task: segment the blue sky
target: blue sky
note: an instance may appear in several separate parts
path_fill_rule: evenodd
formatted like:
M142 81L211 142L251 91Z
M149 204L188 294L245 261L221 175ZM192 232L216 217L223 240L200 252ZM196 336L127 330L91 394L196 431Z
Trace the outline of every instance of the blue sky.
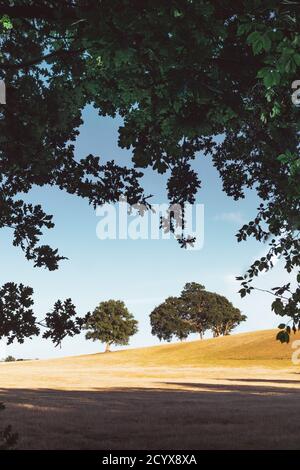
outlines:
M267 247L252 240L242 243L237 243L235 235L241 224L254 216L259 202L254 192L248 192L245 199L237 202L225 195L218 174L208 158L199 154L195 163L202 185L196 202L203 204L205 209L204 226L204 247L198 251L188 251L180 248L176 240L99 240L96 235L96 226L99 221L94 210L86 201L52 188L34 188L27 197L34 203L41 203L45 211L54 215L55 228L44 234L43 242L59 248L61 254L68 257L68 261L61 262L60 269L54 272L35 268L24 257L22 251L11 246L11 233L7 230L1 230L0 237L2 264L0 284L10 281L21 282L34 288L35 313L41 320L56 300L71 297L81 315L94 308L99 302L110 298L123 300L139 322L139 333L131 339L130 347L141 347L160 343L151 333L149 315L154 307L171 295L178 295L186 282L194 281L204 284L207 289L224 294L249 317L236 331L246 331L276 327L280 320L269 310L272 299L268 294L257 292L243 299L237 294L239 286L234 276L242 274L252 261L265 252ZM114 159L124 166L130 162L131 153L118 148L117 143L119 119L100 118L90 106L84 112L84 121L76 145L77 157L81 158L90 153L100 156L104 161ZM25 358L41 358L90 353L102 351L104 347L99 343L85 340L84 334L64 341L61 349L55 348L51 342L37 338L7 347L1 344L0 357L10 354ZM147 192L154 194L153 202L162 203L167 202L164 188L166 177L146 170L143 182ZM271 273L260 276L255 284L262 288L270 288L286 281L286 276L279 262Z

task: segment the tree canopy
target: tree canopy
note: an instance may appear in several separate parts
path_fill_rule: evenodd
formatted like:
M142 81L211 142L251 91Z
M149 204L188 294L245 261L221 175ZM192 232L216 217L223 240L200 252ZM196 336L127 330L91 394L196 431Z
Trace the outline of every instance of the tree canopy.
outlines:
M186 322L180 315L179 312L182 312L183 305L181 299L176 297L168 297L167 299L153 310L150 315L150 319L152 330L152 334L156 336L161 340L165 340L170 341L174 335L176 337L180 340L187 338L191 331L191 325ZM193 332L197 332L194 328Z
M214 337L222 335L227 335L237 326L243 321L246 320L246 316L241 314L240 310L234 307L230 301L225 297L213 292L206 291L204 285L193 282L185 285L181 293L180 297L170 297L152 311L150 315L150 321L152 329L152 334L157 336L161 340L163 339L169 341L174 337L182 340L188 337L192 333L199 333L201 339L206 331L211 330Z
M85 337L94 341L98 340L106 344L106 352L109 352L111 344L120 345L127 345L131 336L137 333L138 329L138 323L126 307L123 301L115 300L109 300L100 303L88 318L84 325L84 329L88 330Z
M82 317L76 316L76 309L71 300L67 299L63 302L59 300L55 303L52 311L47 313L43 320L38 320L33 309L34 302L32 296L34 290L21 284L7 283L0 288L0 339L5 338L10 345L15 340L22 344L26 338L40 335L41 327L44 329L43 338L50 338L56 346L61 344L62 340L67 336L73 336L80 333L83 323L87 320L89 313Z
M224 191L235 199L244 198L246 188L255 188L261 200L256 217L242 227L237 235L238 242L253 237L268 244L268 252L260 259L255 261L242 278L241 296L248 294L254 289L253 280L261 271L272 269L274 256L282 256L292 282L269 290L275 297L272 307L276 314L290 316L294 329L298 328L300 319L299 162L299 108L291 101L292 87L300 66L299 3L285 0L248 1L210 0L177 0L173 2L124 0L117 3L106 0L92 4L86 0L34 1L15 0L11 2L0 1L0 23L1 33L0 78L4 79L7 87L7 105L0 105L0 227L11 227L13 235L13 244L21 248L34 266L54 270L64 258L57 249L40 243L42 232L55 226L52 216L45 213L41 206L24 202L23 196L34 186L50 185L84 198L93 205L116 201L124 194L130 204L150 203L141 185L142 169L150 167L155 171L168 174L167 193L171 204L193 203L201 183L191 164L198 151L211 158L222 179ZM134 168L126 168L113 161L103 164L98 156L89 155L79 160L74 157L74 145L82 119L82 111L87 104L92 104L102 116L120 116L124 119L119 131L119 146L132 150ZM178 240L183 247L194 241L188 238ZM288 337L288 330L284 329L281 339ZM295 272L295 288L291 278Z

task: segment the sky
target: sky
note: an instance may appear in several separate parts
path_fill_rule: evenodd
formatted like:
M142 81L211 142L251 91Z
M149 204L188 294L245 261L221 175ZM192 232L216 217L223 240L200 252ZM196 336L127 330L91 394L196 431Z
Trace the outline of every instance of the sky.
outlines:
M203 226L204 242L201 250L183 250L174 239L161 240L99 240L96 231L100 218L87 201L53 188L33 188L26 198L36 204L40 203L46 212L54 215L55 228L44 233L42 242L58 248L60 253L69 259L61 262L59 270L50 272L42 268L35 268L25 258L20 249L12 246L10 230L0 231L0 244L2 263L0 274L0 284L11 281L31 286L34 290L35 310L36 316L41 320L57 300L71 297L80 315L93 310L102 300L119 299L124 301L129 310L139 322L139 332L131 338L129 347L141 347L159 344L159 340L151 335L149 316L153 308L170 296L179 295L185 283L194 281L205 285L206 289L224 295L247 316L247 321L241 324L234 332L240 332L277 327L280 320L271 310L272 295L260 292L254 292L242 299L238 293L239 284L234 278L244 273L252 261L266 253L267 246L250 239L246 242L238 243L235 236L241 225L254 217L259 201L254 191L248 191L244 200L235 201L223 192L221 181L209 158L199 153L194 163L202 183L196 202L204 206L204 217ZM76 157L81 158L91 153L100 156L103 162L113 159L120 165L129 165L132 152L118 148L118 128L121 123L120 118L99 117L93 107L87 107L83 114L84 121L76 143ZM87 341L83 334L64 340L61 348L55 348L51 341L39 338L29 339L22 344L5 345L3 341L0 346L0 359L10 354L18 358L44 358L93 353L103 351L104 347L100 342ZM156 195L151 201L159 204L167 202L165 187L166 177L146 169L143 181L146 193ZM287 277L279 260L272 272L263 274L256 280L255 285L266 290L285 282ZM192 334L189 339L196 339Z

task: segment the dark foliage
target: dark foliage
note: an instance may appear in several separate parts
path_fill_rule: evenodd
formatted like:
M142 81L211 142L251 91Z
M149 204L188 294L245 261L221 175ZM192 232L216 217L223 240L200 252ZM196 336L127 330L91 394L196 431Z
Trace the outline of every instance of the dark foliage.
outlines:
M246 320L246 316L241 314L240 310L234 307L231 302L223 296L218 294L206 291L204 286L193 282L185 285L180 297L169 297L164 302L154 309L150 315L150 321L152 329L152 334L158 336L159 340L163 339L169 341L174 337L181 340L187 338L190 333L199 333L202 339L205 332L209 330L213 331L213 336L228 335L237 325Z
M93 205L116 201L123 194L131 204L148 202L140 183L141 169L149 167L161 173L168 172L169 178L167 189L170 202L193 202L201 183L191 164L198 150L211 157L222 178L225 193L237 199L244 197L246 189L254 187L262 201L256 217L238 232L238 241L251 237L268 244L268 253L249 268L242 280L241 295L246 295L254 289L253 280L261 270L272 269L274 255L281 255L288 273L299 272L299 122L299 108L291 102L291 84L296 79L300 64L299 2L270 0L264 1L178 0L174 2L123 0L117 3L106 0L92 4L86 0L4 1L0 2L1 51L0 76L7 83L7 105L0 107L0 227L11 227L14 242L36 266L54 270L64 257L54 248L41 244L40 239L43 231L54 226L52 216L45 213L42 208L24 202L23 197L32 187L50 185L84 198ZM119 129L119 147L132 149L134 168L125 168L112 162L103 165L97 156L89 155L79 160L74 158L74 143L82 123L82 109L92 103L101 116L121 115L125 122ZM294 327L298 328L300 317L299 274L294 282L270 290L276 297L272 306L276 314L290 316ZM9 338L22 338L26 332L14 333L9 329ZM184 247L194 240L179 238L180 245ZM215 140L216 135L224 136L221 142Z

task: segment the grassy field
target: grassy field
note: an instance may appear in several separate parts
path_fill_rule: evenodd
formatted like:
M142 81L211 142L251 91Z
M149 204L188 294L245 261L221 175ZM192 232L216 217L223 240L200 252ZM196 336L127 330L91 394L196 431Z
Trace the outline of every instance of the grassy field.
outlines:
M275 330L254 332L226 337L108 353L47 360L0 364L0 400L6 402L6 408L1 417L3 424L11 423L20 436L18 448L29 449L196 449L300 448L300 382L299 367L291 363L292 347L275 341ZM297 334L292 340L300 338Z

